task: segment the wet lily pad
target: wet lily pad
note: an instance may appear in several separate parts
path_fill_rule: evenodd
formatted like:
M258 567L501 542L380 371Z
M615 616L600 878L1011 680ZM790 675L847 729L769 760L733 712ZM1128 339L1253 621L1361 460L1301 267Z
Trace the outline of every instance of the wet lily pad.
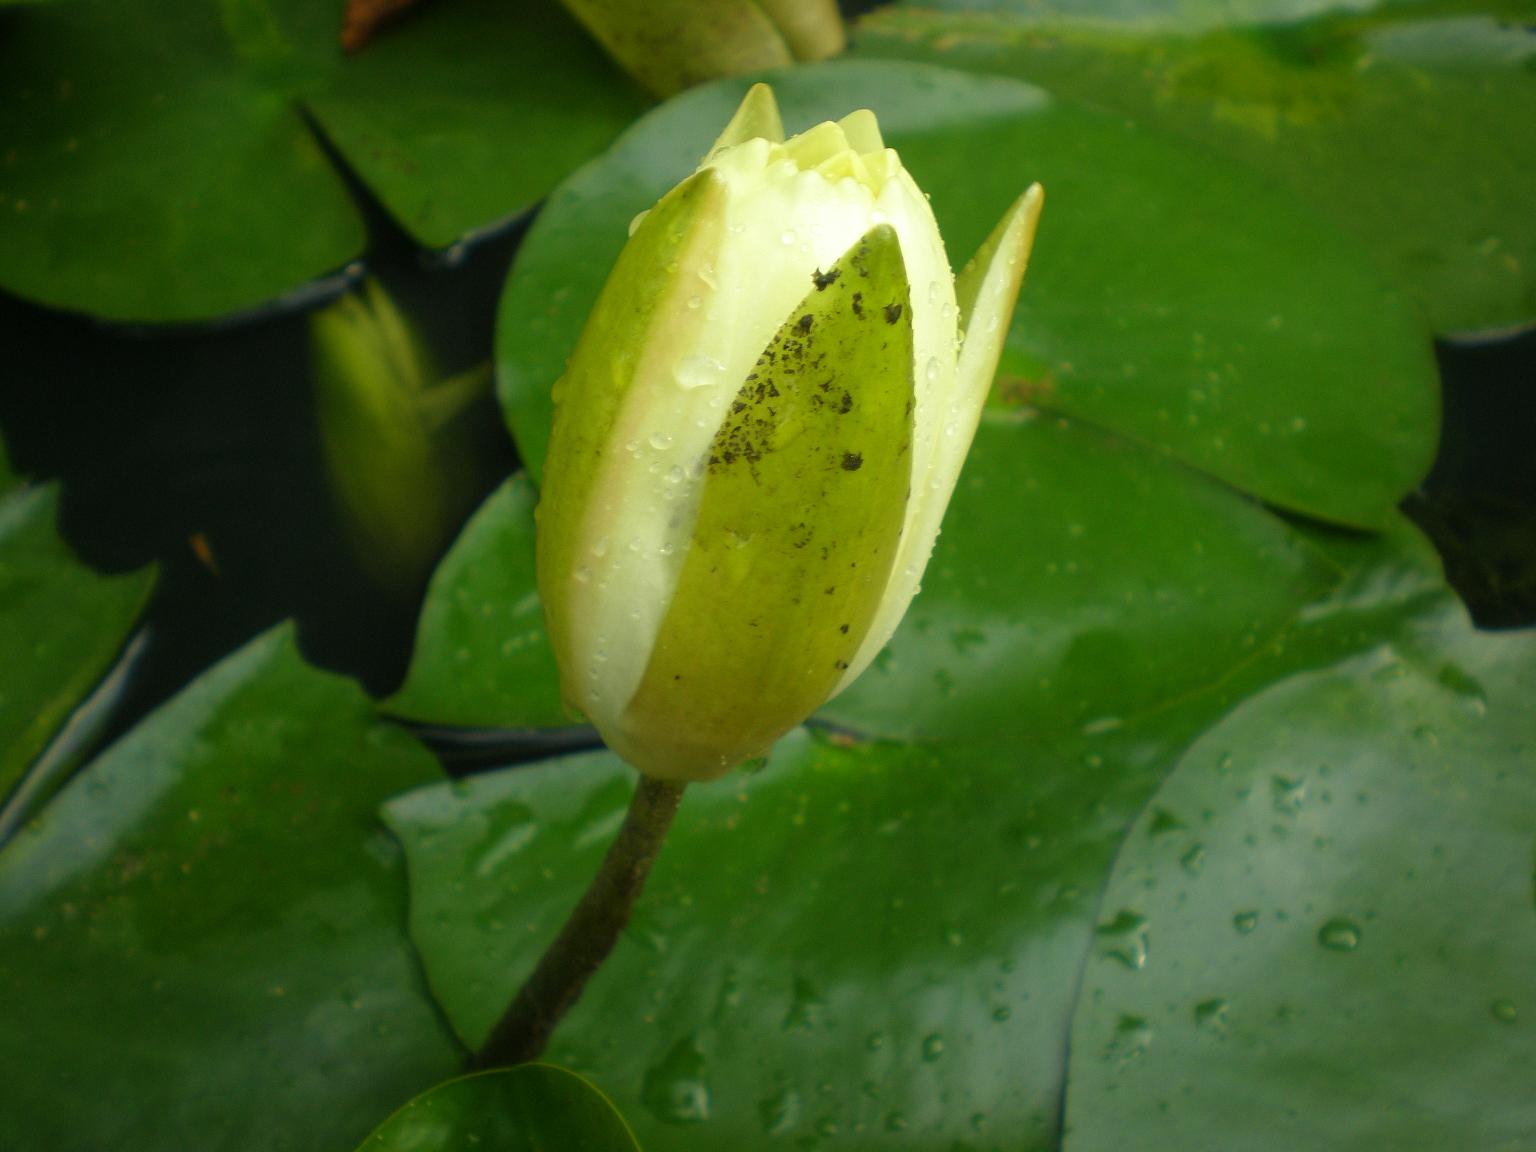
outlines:
M821 713L832 722L883 738L1007 740L1117 727L1131 717L1214 682L1261 651L1303 605L1339 579L1339 569L1276 516L1183 465L1070 421L994 410L977 437L919 596L886 651L860 679Z
M561 701L558 674L545 630L535 581L533 508L537 498L521 473L493 493L471 519L434 574L424 602L412 660L405 684L383 706L401 718L446 725L506 727L556 726L571 722Z
M1245 163L1349 230L1417 301L1439 332L1497 329L1536 322L1536 221L1525 192L1536 179L1536 36L1527 29L1533 9L1520 3L1457 14L1452 6L1401 5L1374 17L1337 15L1295 25L1238 28L1240 11L1198 37L1022 17L1004 4L969 11L892 7L863 20L856 43L861 55L915 59L1020 77L1190 140Z
M1135 953L1105 945L1089 963L1072 1032L1066 1149L1194 1147L1218 1132L1223 1149L1516 1147L1533 1129L1528 1069L1536 1063L1536 1041L1526 1019L1536 1007L1530 830L1536 820L1536 724L1527 687L1536 679L1536 634L1474 635L1456 610L1423 629L1330 669L1291 678L1243 704L1192 747L1130 832L1103 900L1101 925L1134 925Z
M0 287L39 302L121 320L183 322L256 307L344 266L362 252L366 237L356 204L305 117L313 117L349 165L412 235L428 246L445 246L527 208L562 176L605 144L646 103L553 0L511 7L488 0L460 0L414 13L354 60L340 54L340 8L283 0L265 3L75 1L8 9L0 24ZM561 100L547 99L558 82Z
M578 1076L562 1068L542 1063L482 1073L446 1082L421 1094L394 1114L359 1147L361 1152L456 1152L477 1145L503 1152L544 1152L551 1149L570 1149L582 1152L638 1152L638 1147L620 1115L598 1090Z
M963 262L1020 189L1037 177L1047 186L1046 208L998 385L999 399L1076 416L1171 454L1265 500L1343 523L1378 525L1427 468L1436 442L1437 392L1429 339L1407 303L1382 287L1364 256L1288 196L1206 154L1013 82L895 62L844 61L795 71L773 79L790 130L867 105L931 198L953 262ZM540 475L550 416L549 394L634 216L691 169L734 108L743 86L732 80L689 92L641 120L614 148L560 187L539 217L519 254L503 298L498 331L499 387L510 424L532 477Z
M350 1147L402 1100L454 1071L461 1057L424 989L404 931L405 889L399 850L372 815L383 797L439 778L432 758L402 731L380 724L357 686L303 665L286 628L260 637L210 671L95 760L0 855L0 982L8 997L0 1028L0 1146L20 1152L159 1147Z
M124 646L155 585L153 568L108 577L82 564L56 532L59 491L56 485L27 486L13 480L7 492L4 462L0 460L0 667L9 670L0 677L0 798L11 790L111 665Z
M1053 1148L1065 1029L1078 965L1092 931L1092 901L1124 826L1153 786L1170 749L1162 738L1117 738L1010 755L964 747L838 746L802 732L785 739L764 771L691 788L627 935L557 1034L549 1057L588 1073L609 1091L645 1145L683 1152L839 1135L945 1150L985 1129L1012 1148ZM635 774L607 753L520 768L401 796L384 810L407 851L412 881L411 925L434 991L464 1040L477 1044L576 900L621 819Z

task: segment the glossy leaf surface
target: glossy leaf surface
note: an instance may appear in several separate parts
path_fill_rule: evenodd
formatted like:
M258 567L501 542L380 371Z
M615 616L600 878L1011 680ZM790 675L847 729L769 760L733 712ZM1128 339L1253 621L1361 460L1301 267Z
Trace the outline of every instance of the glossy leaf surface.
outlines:
M1197 37L1021 18L1005 4L942 12L918 8L887 9L865 20L857 40L858 52L872 56L895 56L1012 75L1185 137L1251 166L1364 241L1385 272L1414 295L1435 329L1444 332L1502 328L1536 321L1536 220L1524 191L1536 180L1536 37L1525 27L1536 10L1521 0L1501 23L1494 7L1432 17L1433 6L1404 4L1379 17L1336 17L1283 27L1215 28ZM1219 24L1242 22L1223 7ZM1247 215L1240 201L1232 202L1235 217Z
M397 1111L360 1146L359 1152L458 1152L475 1146L502 1152L639 1152L621 1116L598 1090L575 1074L551 1065L532 1064L486 1072L446 1082L422 1094Z
M645 1144L683 1152L843 1134L872 1148L898 1139L915 1148L947 1149L988 1127L1013 1147L1051 1147L1075 974L1092 930L1093 900L1123 828L1152 787L1170 749L1162 738L1115 737L1009 755L957 745L932 750L888 745L841 748L801 732L782 740L765 771L691 787L629 930L555 1037L549 1058L582 1069L610 1092ZM406 846L412 878L411 924L434 991L465 1041L477 1044L580 895L622 817L636 774L606 753L521 768L409 794L386 806L386 819Z
M184 321L255 307L346 265L365 245L363 224L342 179L305 120L302 100L349 164L419 241L440 247L525 209L571 168L602 146L645 103L552 0L512 9L489 0L444 5L401 22L358 59L343 59L338 44L340 10L288 0L270 4L79 1L8 10L0 20L0 136L7 150L0 172L0 286L46 304L122 320ZM563 99L546 98L558 76Z
M1222 162L1016 83L892 62L841 62L788 73L773 80L790 131L861 105L878 109L882 129L932 200L952 261L962 263L1024 186L1038 177L1047 187L1047 204L1002 367L1000 395L1083 418L1168 452L1230 483L1287 507L1347 523L1376 524L1423 473L1433 452L1437 405L1429 340L1406 303L1383 288L1363 256L1289 197ZM645 118L610 151L559 188L529 234L503 296L498 335L499 388L526 465L537 480L547 440L550 390L625 236L627 222L690 171L739 101L741 84L727 81L688 93Z
M1089 964L1073 1028L1067 1150L1192 1147L1218 1133L1226 1150L1518 1147L1536 1123L1527 1071L1536 1061L1529 1016L1536 1005L1530 831L1536 819L1536 731L1527 688L1536 678L1536 635L1473 635L1455 611L1430 633L1407 637L1328 670L1292 678L1243 704L1193 746L1130 832L1102 904L1099 949Z
M874 736L919 740L1030 739L1116 725L1215 681L1262 649L1301 605L1337 580L1338 570L1274 515L1187 467L1076 423L1015 410L993 409L979 431L919 595L888 648L864 675L822 711L824 718Z
M544 625L534 572L534 492L521 473L493 493L471 519L434 574L424 604L410 670L404 686L384 705L389 712L407 719L464 726L535 727L569 723L561 699L557 672Z
M150 594L155 577L151 569L107 577L90 570L76 558L57 533L58 490L55 486L19 487L4 491L5 478L0 475L0 670L0 785L0 797L9 792L75 708L100 679L124 645Z
M431 758L405 734L376 722L370 703L353 684L304 666L285 630L260 637L212 670L90 764L0 855L0 982L9 997L0 1025L0 1146L20 1152L126 1148L349 1147L404 1098L454 1071L461 1056L426 995L403 931L405 888L398 848L372 816L381 798L438 776Z

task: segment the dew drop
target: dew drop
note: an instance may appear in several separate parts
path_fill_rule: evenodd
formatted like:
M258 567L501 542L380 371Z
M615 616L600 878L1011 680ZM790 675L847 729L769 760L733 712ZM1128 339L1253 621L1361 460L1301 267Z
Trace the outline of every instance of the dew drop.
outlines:
M1343 917L1337 917L1328 920L1322 924L1318 931L1317 938L1320 945L1326 949L1338 952L1353 952L1359 947L1361 936L1360 928L1354 921Z
M675 1043L660 1062L645 1072L641 1093L642 1103L659 1120L665 1123L681 1125L700 1123L708 1119L710 1112L710 1090L705 1077L706 1067L704 1057L691 1036Z
M1106 1057L1119 1063L1122 1068L1145 1054L1150 1047L1153 1039L1153 1030L1149 1021L1144 1016L1127 1014L1119 1018L1114 1035L1106 1052Z
M573 573L573 577L576 582L584 584L590 581L591 575L590 567L584 565L577 568Z
M609 541L607 537L604 537L595 542L592 548L592 554L596 557L601 558L605 556L609 549Z
M1501 998L1493 1002L1490 1007L1490 1011L1493 1018L1503 1023L1514 1023L1518 1017L1518 1011L1513 1001L1507 998Z
M1149 944L1148 923L1144 917L1130 910L1121 910L1113 919L1099 926L1095 932L1104 942L1100 953L1103 958L1113 960L1134 971L1146 968L1149 956Z
M801 1106L800 1097L792 1087L785 1087L772 1096L759 1103L759 1116L763 1133L767 1135L779 1135L791 1130L799 1121Z
M679 362L674 369L674 378L679 387L685 390L689 390L716 385L723 380L726 369L725 365L717 359L702 355L688 357Z
M940 366L937 357L930 357L925 368L925 379L930 383L936 382L939 374Z
M652 448L659 451L664 450L671 446L673 439L669 433L663 432L656 432L649 438L649 442Z
M931 1033L922 1040L922 1058L925 1063L934 1063L941 1059L945 1050L944 1040L939 1033Z
M702 304L702 297L695 295L688 298L686 302L686 307L690 310L698 310Z
M1180 863L1186 873L1197 876L1203 869L1206 856L1206 851L1202 844L1196 844L1191 847L1181 856Z
M1226 1035L1227 1029L1228 1000L1222 998L1212 998L1198 1003L1194 1009L1194 1021L1197 1027L1204 1031L1217 1035Z
M1233 926L1241 935L1248 935L1256 930L1260 914L1256 911L1244 911L1233 915Z
M781 244L787 247L793 245L797 239L796 233L792 230L786 230L781 233L780 240Z

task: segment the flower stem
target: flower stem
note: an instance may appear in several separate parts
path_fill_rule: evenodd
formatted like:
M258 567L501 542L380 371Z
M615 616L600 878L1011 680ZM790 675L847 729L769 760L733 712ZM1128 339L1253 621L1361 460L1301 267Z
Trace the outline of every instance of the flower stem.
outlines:
M641 776L623 823L586 892L472 1062L475 1068L497 1067L536 1060L542 1054L556 1026L580 996L587 982L608 956L629 919L676 812L686 785Z

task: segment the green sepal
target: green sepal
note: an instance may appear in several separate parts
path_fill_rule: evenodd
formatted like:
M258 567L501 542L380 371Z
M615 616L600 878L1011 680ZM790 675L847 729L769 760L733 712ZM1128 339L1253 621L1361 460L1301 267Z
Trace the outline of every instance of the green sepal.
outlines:
M783 143L785 138L780 112L772 89L765 83L755 83L748 91L727 125L713 144L706 157L706 163L721 151L755 138L763 138L775 143Z
M570 709L576 710L580 692L570 681L572 670L583 664L570 649L571 573L579 566L606 454L618 450L614 429L636 380L652 380L670 372L698 317L685 304L699 278L699 268L713 260L723 237L726 184L713 170L705 169L679 184L645 215L624 247L588 319L561 380L554 387L554 421L544 467L543 498L538 508L537 572L551 644L562 672L562 688Z
M740 389L711 446L694 534L642 683L625 712L620 754L647 774L674 779L709 779L766 750L826 699L853 657L885 593L909 497L914 396L911 309L905 268L896 233L884 224L866 234L815 285L781 327Z
M1043 190L1035 183L1016 199L955 279L956 299L962 340L969 336L980 307L986 309L988 302L982 300L983 290L996 271L1004 277L997 284L995 301L989 314L998 314L999 346L1021 285L1043 200ZM1000 258L1006 262L1000 267L996 264Z

